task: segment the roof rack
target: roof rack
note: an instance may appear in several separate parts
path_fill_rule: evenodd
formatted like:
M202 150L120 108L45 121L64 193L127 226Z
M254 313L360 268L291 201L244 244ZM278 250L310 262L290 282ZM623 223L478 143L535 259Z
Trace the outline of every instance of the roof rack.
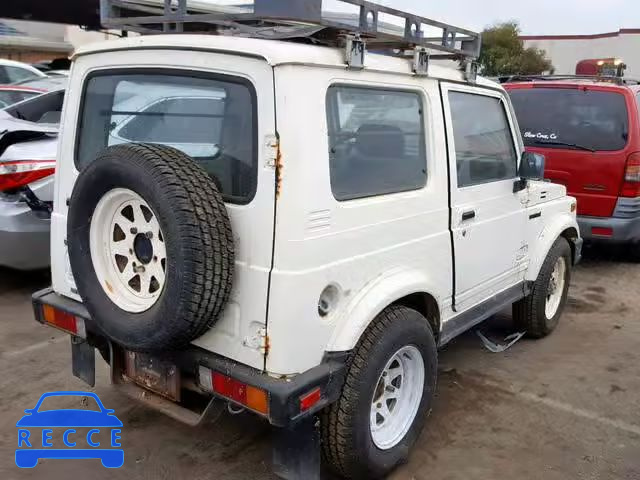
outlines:
M323 9L323 0L246 0L244 4L232 5L227 2L210 2L179 0L100 0L101 23L106 28L143 33L209 33L275 39L305 39L317 43L344 46L349 37L357 42L366 42L369 49L377 51L394 51L404 53L418 49L434 50L442 54L433 57L472 60L479 56L481 45L481 34L431 19L411 14L363 0L331 0L331 6L342 4L340 10L351 10L352 14L328 12ZM425 55L421 58L415 58L418 68Z
M554 81L575 80L579 80L591 82L601 82L612 83L618 85L640 85L640 80L623 77L614 76L592 75L511 75L497 77L500 83L520 82L543 81Z

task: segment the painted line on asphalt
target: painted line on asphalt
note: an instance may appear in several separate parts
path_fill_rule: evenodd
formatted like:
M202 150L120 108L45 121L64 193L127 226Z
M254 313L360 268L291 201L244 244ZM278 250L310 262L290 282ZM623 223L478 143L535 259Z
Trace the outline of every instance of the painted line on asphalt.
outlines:
M573 406L573 405L546 397L542 397L536 394L524 391L518 390L514 386L508 387L493 381L486 379L478 379L478 381L484 385L500 391L506 392L524 400L535 403L585 419L599 423L618 430L640 436L640 426L632 424L619 420L609 418L594 412Z
M22 355L28 353L39 350L53 344L61 343L61 342L70 337L66 335L58 337L34 344L21 349L2 353L0 353L0 359L9 358L14 358Z

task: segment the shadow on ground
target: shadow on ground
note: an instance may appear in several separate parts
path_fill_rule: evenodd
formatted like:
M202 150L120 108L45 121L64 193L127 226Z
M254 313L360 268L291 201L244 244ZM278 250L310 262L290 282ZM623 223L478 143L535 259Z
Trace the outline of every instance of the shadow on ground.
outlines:
M0 267L0 296L9 292L24 293L32 293L51 284L50 270L41 270L26 272Z

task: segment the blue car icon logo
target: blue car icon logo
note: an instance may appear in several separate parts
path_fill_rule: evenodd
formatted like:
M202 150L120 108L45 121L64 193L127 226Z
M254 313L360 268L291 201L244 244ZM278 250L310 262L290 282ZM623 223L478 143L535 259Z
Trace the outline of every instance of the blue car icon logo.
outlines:
M122 422L114 415L114 410L105 408L97 395L91 392L63 391L65 392L51 392L43 394L34 408L25 410L26 415L17 422L18 432L18 447L15 452L15 464L21 468L34 468L40 459L100 459L105 468L120 468L124 462L124 453L120 443ZM73 409L61 409L47 410L42 407L43 402L54 397L82 397L95 400L99 410ZM54 428L56 442L63 441L60 445L54 445Z

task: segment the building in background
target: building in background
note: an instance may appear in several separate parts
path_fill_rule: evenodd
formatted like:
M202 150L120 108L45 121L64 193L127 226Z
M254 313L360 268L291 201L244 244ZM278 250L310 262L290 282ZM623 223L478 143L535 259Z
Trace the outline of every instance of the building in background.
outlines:
M74 49L81 45L110 38L109 34L97 32L87 32L78 27L60 24L4 19L0 19L0 58L4 58L29 63L33 63L50 60L57 58L64 58L70 55Z
M546 51L547 57L551 59L557 74L575 74L577 64L583 60L592 59L619 59L627 65L625 76L632 78L640 79L640 29L622 29L617 32L589 35L561 35L527 36L521 37L527 47L535 47Z

